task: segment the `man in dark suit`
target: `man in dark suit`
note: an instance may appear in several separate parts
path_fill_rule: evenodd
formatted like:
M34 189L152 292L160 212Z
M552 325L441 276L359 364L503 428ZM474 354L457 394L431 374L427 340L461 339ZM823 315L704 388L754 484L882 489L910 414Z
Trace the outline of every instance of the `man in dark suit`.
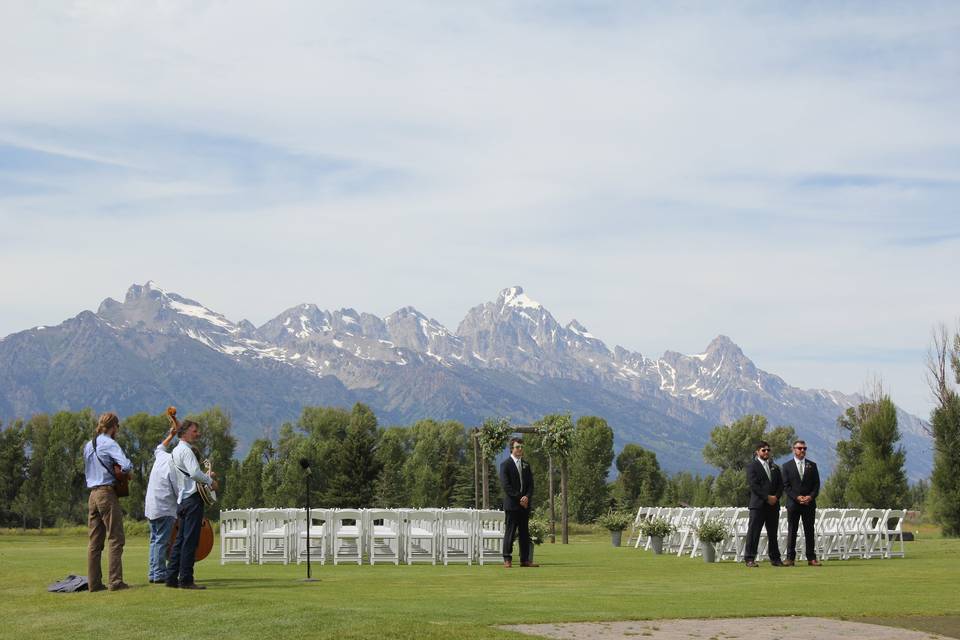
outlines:
M532 544L529 532L529 518L534 484L532 470L529 464L523 460L523 439L516 437L510 440L511 455L502 462L499 469L499 476L504 494L505 528L503 543L504 566L508 568L512 567L512 549L515 536L519 530L520 561L522 567L534 567L539 566L531 561Z
M796 558L796 542L799 522L802 520L805 538L805 551L809 566L821 566L816 557L815 544L815 522L816 500L820 487L819 473L815 462L806 459L807 446L803 440L796 440L793 444L794 458L783 465L783 479L788 520L787 555L785 566L794 566Z
M744 556L746 567L757 567L756 557L762 529L766 529L768 540L768 555L772 566L783 566L778 543L778 525L780 506L780 497L783 491L783 484L780 470L770 458L770 446L766 441L759 441L756 450L756 458L746 467L746 477L750 490L748 534Z

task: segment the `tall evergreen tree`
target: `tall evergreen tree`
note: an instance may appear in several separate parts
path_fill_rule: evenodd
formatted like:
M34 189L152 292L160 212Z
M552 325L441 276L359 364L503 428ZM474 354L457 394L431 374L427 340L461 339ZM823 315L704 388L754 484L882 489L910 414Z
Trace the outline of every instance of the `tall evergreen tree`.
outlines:
M960 439L960 396L949 378L951 368L955 382L960 384L960 333L954 334L951 345L946 328L941 327L934 337L934 343L929 364L930 375L929 380L937 402L931 416L931 429L934 441L934 467L931 479L931 501L934 519L941 525L944 536L960 537Z
M60 411L51 418L44 460L45 469L42 478L43 501L47 506L48 512L53 520L63 523L82 521L86 513L84 502L86 490L82 449L86 442L92 438L95 422L91 411L87 409L79 412Z
M36 414L27 421L24 432L26 449L29 453L25 477L15 502L15 509L23 519L25 528L29 524L34 524L42 530L48 518L50 507L47 502L48 494L42 490L45 473L56 473L57 469L53 467L47 468L46 463L50 431L50 417L46 414Z
M393 427L381 432L376 454L377 461L380 466L380 473L376 480L374 494L374 506L385 508L403 507L409 505L409 493L403 471L406 460L410 452L410 435L407 429L400 427Z
M613 443L613 431L602 417L584 416L577 419L573 450L570 460L570 487L571 511L574 519L580 522L592 522L610 507L610 498L607 477L614 458Z
M365 405L358 403L353 408L345 437L335 455L334 474L331 479L326 495L326 503L333 507L364 508L371 506L373 502L375 482L381 467L376 457L377 435L377 421L373 412Z
M25 478L27 466L27 457L25 447L26 440L22 421L15 421L4 428L0 428L0 525L11 525L17 523L15 501Z
M838 428L848 436L844 439L840 439L835 446L837 461L833 472L823 485L819 502L824 506L840 508L846 508L854 505L848 500L847 490L851 474L861 463L863 452L863 446L861 442L861 425L867 420L874 405L868 402L847 409L837 420Z
M845 496L849 502L858 507L883 508L900 508L905 504L908 486L904 470L905 452L897 444L900 439L895 406L889 396L884 395L872 403L872 407L867 412L867 419L860 424L860 442L862 449L860 463L851 471Z
M666 479L661 470L655 453L645 449L634 443L628 443L616 458L616 467L618 471L617 486L624 507L632 509L639 506L650 506L658 504L664 492Z
M275 452L272 444L269 439L260 438L253 442L247 455L239 466L237 476L232 484L236 489L236 506L240 508L253 508L262 507L267 504L264 489L265 467L274 457Z
M467 438L463 425L455 421L438 422L428 419L419 421L411 427L411 436L413 440L413 449L404 466L404 474L410 494L411 507L449 507L452 502L452 495L460 466L464 463Z

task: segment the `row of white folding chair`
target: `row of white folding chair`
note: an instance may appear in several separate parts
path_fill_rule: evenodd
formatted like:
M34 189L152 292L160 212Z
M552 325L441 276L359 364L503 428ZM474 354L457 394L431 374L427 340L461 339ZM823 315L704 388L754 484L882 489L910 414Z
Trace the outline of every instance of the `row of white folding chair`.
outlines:
M905 510L861 509L825 509L817 513L815 546L821 559L859 557L864 558L881 557L886 558L905 555L902 526ZM675 531L664 540L664 551L681 555L689 550L691 558L697 556L700 548L695 530L696 523L706 518L719 518L731 533L718 550L719 559L743 560L749 521L749 510L742 508L639 507L634 520L634 530L638 529L641 519L657 517L666 519L674 525ZM783 508L780 515L778 530L778 545L784 551L788 532L787 510ZM798 527L797 552L801 557L805 557L804 529ZM768 542L765 529L761 534L758 556L765 556ZM638 548L644 541L638 534L633 545ZM648 539L645 548L651 545ZM894 549L899 541L899 550Z
M362 562L365 555L372 564L385 561L397 564L403 559L410 563L424 561L447 563L461 561L470 564L476 559L482 564L493 555L499 559L504 532L504 515L501 511L462 509L367 509L359 510L337 509L311 509L309 531L311 557L324 564L329 554L335 564L344 561ZM307 554L307 533L306 512L302 509L251 509L221 511L221 562L303 562Z

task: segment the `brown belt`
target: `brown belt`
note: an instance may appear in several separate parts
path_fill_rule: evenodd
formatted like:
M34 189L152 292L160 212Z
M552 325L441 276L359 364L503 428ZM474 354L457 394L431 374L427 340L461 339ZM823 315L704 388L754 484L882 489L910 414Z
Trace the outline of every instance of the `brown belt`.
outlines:
M104 485L99 485L95 486L90 489L91 492L101 489L112 489L114 485L110 484L106 484Z

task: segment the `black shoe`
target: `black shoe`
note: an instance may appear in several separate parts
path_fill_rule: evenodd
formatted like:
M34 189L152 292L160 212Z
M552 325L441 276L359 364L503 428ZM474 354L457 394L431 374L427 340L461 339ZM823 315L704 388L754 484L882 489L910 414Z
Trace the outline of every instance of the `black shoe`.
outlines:
M781 567L785 566L783 562L781 561L771 561L771 566L777 567Z
M759 566L757 562L750 560L745 562L745 566L748 568L756 568Z
M179 588L180 586L178 582L173 582L167 581L164 583L166 587L173 588Z
M197 583L190 583L188 584L181 584L180 587L181 589L198 590L205 590L206 586L195 584Z
M107 590L107 589L106 585L100 584L100 585L92 587L88 587L88 589L91 593L94 592L98 592Z

